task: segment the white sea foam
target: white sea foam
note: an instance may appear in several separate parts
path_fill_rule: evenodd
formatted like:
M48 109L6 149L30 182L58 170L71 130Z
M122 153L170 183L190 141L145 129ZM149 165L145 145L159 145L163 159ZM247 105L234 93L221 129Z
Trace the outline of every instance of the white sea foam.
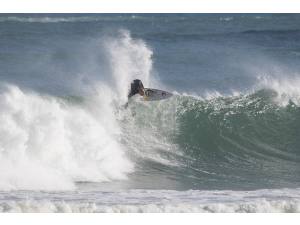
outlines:
M107 181L117 179L125 179L127 173L132 171L133 167L132 163L127 159L123 147L115 140L118 133L118 128L110 111L102 105L101 110L105 115L101 114L97 117L90 112L87 108L68 105L50 96L40 96L34 93L25 92L14 86L6 86L0 94L1 111L0 118L1 123L0 134L0 189L44 189L48 190L57 189L67 189L74 188L74 181Z
M0 212L109 212L118 212L134 213L141 212L181 212L228 213L237 212L241 213L296 212L300 212L300 202L299 189L270 189L268 190L246 191L191 191L151 190L132 190L120 192L87 192L65 193L61 194L57 193L9 193L6 197L4 192L0 194Z
M43 212L80 213L236 213L296 213L300 213L300 201L293 200L269 201L263 200L254 202L242 203L219 203L203 205L191 204L158 204L136 205L97 205L94 203L70 203L62 201L60 202L51 202L43 201L39 202L26 200L28 201L14 202L8 202L0 205L0 212L24 212L28 213Z

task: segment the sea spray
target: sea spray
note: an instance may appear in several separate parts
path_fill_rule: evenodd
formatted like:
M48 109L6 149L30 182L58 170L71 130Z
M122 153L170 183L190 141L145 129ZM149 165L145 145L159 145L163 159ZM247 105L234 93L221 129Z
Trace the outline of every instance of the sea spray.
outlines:
M67 104L56 98L49 96L43 96L30 92L25 92L14 86L11 85L1 89L0 99L1 105L0 152L1 170L0 168L1 184L0 189L45 189L49 190L74 188L74 181L108 181L116 179L125 179L127 174L133 170L133 164L125 157L125 149L118 142L114 133L113 126L114 122L108 123L109 119L113 120L109 113L104 117L96 117L85 108Z
M136 40L132 38L127 30L120 30L118 33L118 38L108 38L105 43L105 46L108 53L111 71L111 75L114 80L113 84L116 85L116 90L123 101L127 101L127 97L129 89L129 84L135 79L141 79L145 87L149 87L150 83L150 78L152 66L152 59L151 61L152 52L143 41L138 39Z
M122 133L116 112L121 105L126 101L129 84L135 78L142 79L145 85L149 84L152 65L151 57L152 53L147 47L143 41L132 39L128 31L121 30L116 37L109 37L101 38L97 41L93 40L90 45L103 46L101 54L106 54L111 74L101 70L97 76L93 68L97 68L96 62L97 54L86 59L91 68L84 74L77 74L68 83L80 88L79 93L84 93L85 97L79 97L80 102L72 101L71 97L55 96L48 94L40 94L33 91L24 90L14 85L2 85L1 92L1 134L0 145L1 175L0 189L4 190L17 189L40 189L52 190L75 189L75 182L99 182L126 179L128 173L133 172L134 162L128 158L128 147L121 143ZM89 76L89 82L81 83L85 78Z

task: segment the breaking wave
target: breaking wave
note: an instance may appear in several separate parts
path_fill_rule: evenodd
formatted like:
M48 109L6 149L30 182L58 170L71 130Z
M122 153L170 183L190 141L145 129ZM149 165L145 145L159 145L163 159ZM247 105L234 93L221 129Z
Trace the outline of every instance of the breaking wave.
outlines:
M173 166L169 175L175 179L179 177L189 184L188 188L207 188L212 187L219 188L226 187L237 188L278 187L293 186L300 182L298 175L300 158L298 134L300 125L299 108L291 97L286 103L287 95L280 96L284 93L273 89L263 89L250 94L227 97L217 97L206 100L192 97L179 95L163 103L149 105L138 103L135 109L135 125L140 131L140 136L134 135L133 139L140 143L146 143L153 147L156 143L151 141L151 137L155 137L162 145L157 147L156 158L166 160L163 164ZM184 175L189 174L190 180ZM147 119L142 123L142 117ZM176 171L176 167L181 168Z
M128 85L132 79L139 75L147 85L151 66L150 58L152 53L142 41L132 39L127 31L120 31L117 37L103 40L101 45L104 49L105 54L109 56L111 66L110 77L103 73L101 78L92 82L91 91L84 96L57 96L44 94L14 85L1 83L0 92L0 121L1 125L0 132L0 190L7 190L56 190L75 189L75 182L106 182L126 179L128 174L134 171L134 163L127 155L127 147L121 144L121 129L117 120L115 102L119 102L118 106L125 103Z
M229 97L218 93L199 97L187 96L174 93L174 97L164 101L154 102L144 102L134 98L125 110L123 106L127 99L128 84L135 78L141 79L146 87L164 87L152 77L152 51L144 41L132 38L128 31L122 30L114 37L106 37L96 42L101 48L106 67L99 76L89 76L88 91L84 96L68 96L63 97L41 93L12 85L2 85L0 92L0 180L0 190L63 190L76 189L76 182L109 182L119 180L133 180L133 186L153 188L153 183L144 180L159 179L157 183L171 189L168 184L179 183L180 189L245 189L295 187L300 183L299 170L300 154L299 149L300 113L298 104L299 94L295 80L285 82L267 79L260 79L260 88L250 93L238 93ZM93 59L85 63L91 68L98 63L98 57L89 57ZM78 81L80 86L86 77L82 75ZM164 176L165 183L161 181Z

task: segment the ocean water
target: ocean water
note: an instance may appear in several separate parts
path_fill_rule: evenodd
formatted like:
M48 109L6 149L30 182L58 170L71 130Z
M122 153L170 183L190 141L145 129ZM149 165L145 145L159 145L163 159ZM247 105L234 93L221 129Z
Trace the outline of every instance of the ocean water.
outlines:
M300 14L0 14L0 212L300 212ZM128 108L124 108L130 83L135 78L141 79L146 87L158 88L174 93L173 97L163 101L145 102L137 96L130 100Z

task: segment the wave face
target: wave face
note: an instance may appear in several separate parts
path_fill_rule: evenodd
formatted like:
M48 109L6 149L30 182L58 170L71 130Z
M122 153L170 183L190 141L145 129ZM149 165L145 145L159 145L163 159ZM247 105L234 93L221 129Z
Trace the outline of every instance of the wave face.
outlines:
M159 170L167 166L168 176L173 179L180 178L187 188L241 188L251 189L252 188L297 186L299 182L299 169L300 156L298 135L299 131L299 107L291 101L284 107L275 102L279 99L277 91L264 89L252 94L228 97L219 97L206 100L188 96L177 96L167 102L150 105L139 104L135 109L135 128L138 127L139 135L134 135L133 139L139 143L148 143L152 148L143 151L143 157L152 154L149 158L157 163L162 164Z
M279 107L273 103L273 97L277 95L276 92L269 90L262 90L250 95L226 98L219 98L207 101L198 101L187 99L180 102L178 119L179 123L179 129L175 139L178 144L192 159L189 166L196 170L200 170L200 174L206 171L211 174L209 179L214 178L230 185L232 182L245 185L244 188L259 185L272 187L273 186L284 186L288 183L294 184L300 180L295 176L299 171L300 153L298 148L299 144L297 136L299 131L299 109L295 104L291 103L284 107Z

